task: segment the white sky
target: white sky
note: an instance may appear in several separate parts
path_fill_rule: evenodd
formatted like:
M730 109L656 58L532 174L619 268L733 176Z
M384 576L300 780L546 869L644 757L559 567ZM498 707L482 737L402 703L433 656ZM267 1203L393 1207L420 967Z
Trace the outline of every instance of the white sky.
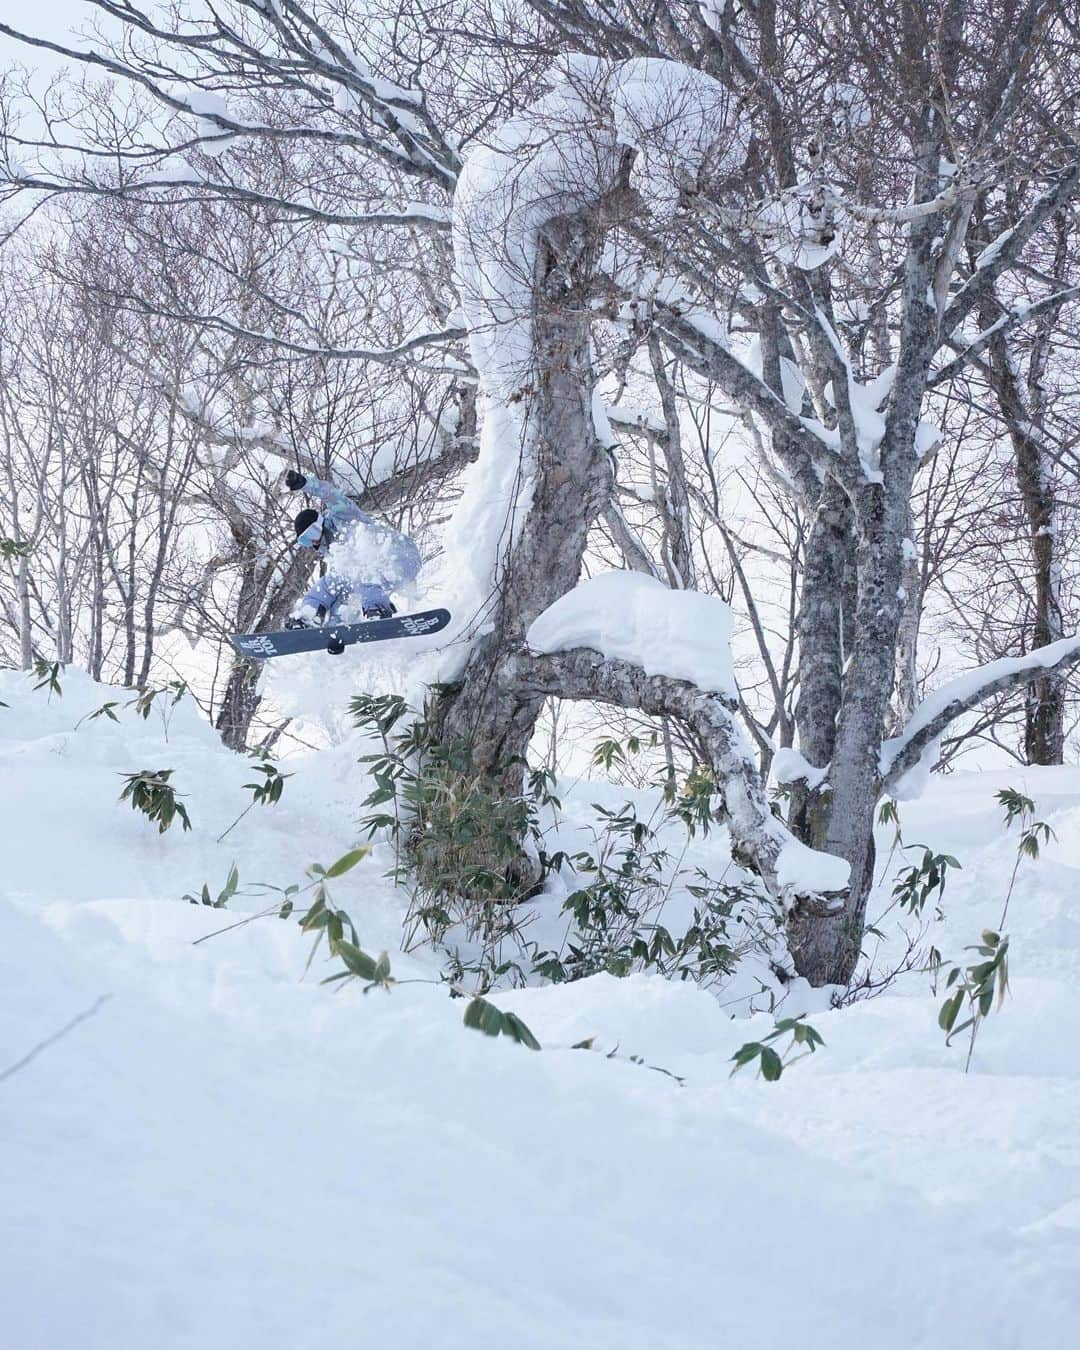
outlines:
M72 39L76 30L90 26L95 18L102 19L101 12L84 0L0 0L0 17L12 26L33 35L75 46L86 45ZM46 79L65 63L61 58L0 35L0 69L16 64L38 71Z

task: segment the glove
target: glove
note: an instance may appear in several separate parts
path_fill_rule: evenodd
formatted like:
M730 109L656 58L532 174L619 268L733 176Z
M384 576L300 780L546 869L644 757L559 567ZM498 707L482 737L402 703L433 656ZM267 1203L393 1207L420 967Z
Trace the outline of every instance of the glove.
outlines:
M302 489L306 484L306 480L305 476L295 470L288 470L285 476L285 481L286 485L289 490L295 490Z

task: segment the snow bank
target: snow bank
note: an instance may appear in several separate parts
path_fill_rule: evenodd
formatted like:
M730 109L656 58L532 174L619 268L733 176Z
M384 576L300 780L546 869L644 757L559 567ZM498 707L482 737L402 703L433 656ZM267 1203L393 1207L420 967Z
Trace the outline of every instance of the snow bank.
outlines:
M597 651L609 658L628 661L652 675L663 675L692 682L703 690L735 698L739 697L731 657L732 612L723 600L694 591L672 590L651 576L634 572L612 571L588 579L553 604L531 624L526 638L531 650L545 654L582 647Z

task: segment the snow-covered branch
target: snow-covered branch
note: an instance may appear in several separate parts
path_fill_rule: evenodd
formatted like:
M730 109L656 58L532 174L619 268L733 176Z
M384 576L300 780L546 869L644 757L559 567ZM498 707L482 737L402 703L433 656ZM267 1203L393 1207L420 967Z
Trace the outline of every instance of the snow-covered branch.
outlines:
M749 744L737 719L739 696L731 658L732 612L720 598L686 590L670 590L654 578L635 572L610 572L591 578L555 602L529 626L527 642L536 659L523 664L520 680L525 688L572 699L590 699L681 721L695 733L714 778L736 857L758 873L771 894L787 908L828 914L836 907L828 897L844 890L850 873L846 861L811 849L797 840L771 809Z
M1051 314L1066 303L1080 296L1080 285L1074 285L1055 292L1029 305L1023 305L1008 311L964 346L958 355L935 372L928 383L932 386L942 384L956 375L968 364L983 355L994 342L1041 315Z
M916 768L925 755L932 754L937 741L952 722L987 699L1031 683L1034 678L1052 671L1063 671L1080 664L1080 634L1037 649L1024 656L1003 658L962 674L935 691L920 703L900 735L883 743L880 764L884 792L893 792L902 778Z

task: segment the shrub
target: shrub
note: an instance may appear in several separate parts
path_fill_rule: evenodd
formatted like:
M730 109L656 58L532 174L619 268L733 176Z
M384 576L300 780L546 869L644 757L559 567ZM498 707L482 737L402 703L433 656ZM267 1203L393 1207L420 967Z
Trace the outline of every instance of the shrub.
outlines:
M126 784L120 796L120 801L130 801L132 808L145 814L150 821L157 823L160 834L169 829L175 819L179 818L185 831L192 829L187 811L169 781L174 771L169 769L155 771L144 770L124 776Z

